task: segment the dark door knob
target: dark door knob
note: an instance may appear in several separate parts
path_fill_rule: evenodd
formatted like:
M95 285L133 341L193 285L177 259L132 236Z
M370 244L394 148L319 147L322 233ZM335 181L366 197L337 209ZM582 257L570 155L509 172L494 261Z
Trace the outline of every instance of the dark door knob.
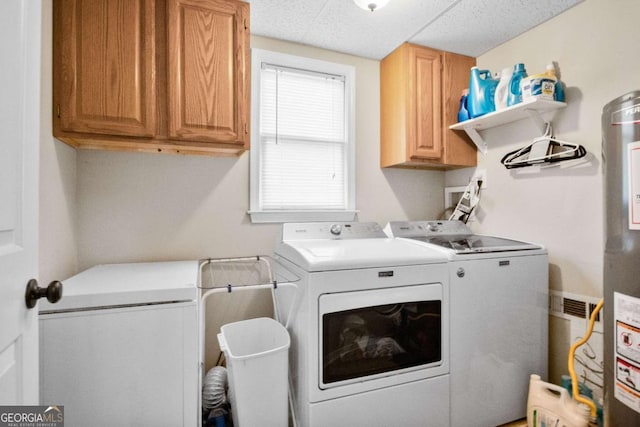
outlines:
M63 291L63 284L59 281L53 281L45 288L39 287L36 279L30 279L26 288L25 298L26 306L30 309L35 307L36 303L39 298L46 297L49 302L54 303L58 302L61 299Z

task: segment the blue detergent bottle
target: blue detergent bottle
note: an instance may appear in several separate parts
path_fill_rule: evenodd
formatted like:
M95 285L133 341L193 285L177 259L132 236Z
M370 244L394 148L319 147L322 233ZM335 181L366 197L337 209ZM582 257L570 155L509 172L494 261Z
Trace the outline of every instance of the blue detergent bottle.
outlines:
M522 102L522 94L521 90L520 83L522 79L528 76L525 67L523 63L519 63L514 66L514 71L509 83L509 93L507 97L507 105L508 107Z
M492 78L490 70L479 70L477 66L471 67L469 90L469 94L467 100L467 108L470 118L475 118L491 112L495 111L495 104L494 100L496 87L499 81Z
M467 106L468 106L468 95L469 91L468 89L464 89L460 100L460 105L457 117L459 123L460 122L465 121L470 119L470 118Z

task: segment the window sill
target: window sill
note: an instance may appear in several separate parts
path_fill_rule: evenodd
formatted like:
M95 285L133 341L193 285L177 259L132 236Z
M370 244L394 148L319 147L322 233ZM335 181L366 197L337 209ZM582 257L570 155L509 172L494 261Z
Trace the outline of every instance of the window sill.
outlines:
M348 211L248 211L252 223L275 223L298 222L312 222L335 221L345 222L346 221L353 221L359 211L354 210Z

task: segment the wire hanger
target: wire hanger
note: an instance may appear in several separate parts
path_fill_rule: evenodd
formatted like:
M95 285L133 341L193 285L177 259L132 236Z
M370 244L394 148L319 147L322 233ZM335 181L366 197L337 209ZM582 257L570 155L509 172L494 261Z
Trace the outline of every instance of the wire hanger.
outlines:
M547 163L551 163L581 158L587 154L586 149L581 145L559 140L554 137L551 124L546 122L546 129L544 135L534 139L532 143L524 147L506 154L500 162L508 169L517 168Z

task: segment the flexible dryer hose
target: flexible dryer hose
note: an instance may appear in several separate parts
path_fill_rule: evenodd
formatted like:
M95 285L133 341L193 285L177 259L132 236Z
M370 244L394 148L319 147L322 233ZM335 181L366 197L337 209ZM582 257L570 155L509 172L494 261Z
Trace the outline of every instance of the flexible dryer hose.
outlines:
M597 409L592 400L580 395L579 394L577 377L574 366L574 357L577 348L587 342L591 336L593 331L595 320L604 303L603 299L600 299L596 306L591 314L587 331L584 337L576 342L570 347L568 359L568 367L572 383L572 393L575 400L588 406L591 412L591 418L595 419L597 415Z

